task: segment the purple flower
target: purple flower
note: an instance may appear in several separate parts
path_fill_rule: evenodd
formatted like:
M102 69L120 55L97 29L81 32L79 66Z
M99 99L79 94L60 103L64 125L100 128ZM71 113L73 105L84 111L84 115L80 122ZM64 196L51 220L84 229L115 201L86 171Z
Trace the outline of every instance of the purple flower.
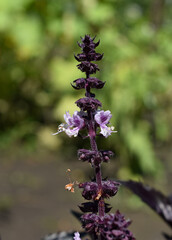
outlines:
M70 112L66 112L66 114L64 114L64 119L66 123L66 124L64 123L60 124L58 128L58 131L57 132L52 135L54 135L58 134L64 131L69 137L73 136L75 137L77 136L80 129L84 127L84 120L79 116L77 111L75 111L72 117L69 113Z
M75 232L77 233L74 233L74 238L72 239L77 240L81 240L79 232Z
M98 124L100 125L104 125L108 124L112 116L111 112L109 110L105 111L101 110L103 111L98 111L95 115L95 119Z
M114 130L114 127L112 126L110 127L106 126L109 122L112 116L111 112L109 110L105 111L101 110L103 111L99 111L95 114L95 118L94 116L96 122L98 123L96 124L99 124L101 131L100 133L105 137L107 138L110 134L111 135L112 132L117 132L112 130Z

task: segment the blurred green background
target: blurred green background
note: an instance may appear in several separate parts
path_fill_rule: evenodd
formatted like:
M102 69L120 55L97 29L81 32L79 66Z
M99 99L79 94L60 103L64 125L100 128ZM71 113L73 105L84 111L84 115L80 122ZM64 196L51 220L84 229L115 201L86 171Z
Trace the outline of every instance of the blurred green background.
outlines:
M168 0L50 0L0 0L0 127L0 149L2 162L9 168L11 159L15 158L14 163L22 156L24 162L27 156L33 155L43 151L46 155L51 154L60 158L63 152L63 158L76 161L76 150L80 147L89 147L89 143L73 138L69 139L63 134L54 137L50 134L56 131L57 127L63 120L63 114L69 110L71 115L76 108L74 102L84 95L84 91L75 91L70 84L74 79L85 76L76 67L77 63L73 56L74 53L80 53L80 49L76 44L84 34L97 35L96 39L101 41L97 51L105 55L99 66L101 70L96 76L106 83L104 89L96 91L96 96L103 104L103 109L112 111L113 117L111 122L118 132L107 139L98 140L101 149L110 149L114 151L116 156L116 167L113 168L115 176L122 179L146 177L165 180L171 171L170 154L171 145L172 99L172 83L171 79L172 71L172 1ZM18 183L25 181L25 177L19 176ZM10 205L10 201L3 198L3 204ZM35 184L34 180L28 180L31 186ZM18 174L13 178L18 180Z
M62 147L63 139L52 137L50 133L56 131L55 122L60 123L63 119L64 112L68 110L72 113L76 108L74 101L83 96L83 92L77 92L69 85L72 81L83 75L75 66L77 63L72 54L80 52L76 42L85 34L97 35L97 39L101 39L101 45L97 50L105 56L100 65L101 71L97 76L106 83L104 90L97 93L97 97L102 101L104 109L110 109L113 114L112 124L116 126L118 134L111 137L108 146L117 152L124 165L122 169L126 174L134 173L147 174L153 174L160 168L160 162L156 158L154 151L154 145L170 141L170 125L172 118L171 102L172 98L172 86L171 81L172 65L172 34L171 1L158 0L130 1L108 0L101 1L91 0L62 0L36 0L0 0L0 39L1 43L0 74L0 121L1 129L0 136L1 140L0 148L8 148L14 144L30 145L35 148L40 144L50 149L57 150Z

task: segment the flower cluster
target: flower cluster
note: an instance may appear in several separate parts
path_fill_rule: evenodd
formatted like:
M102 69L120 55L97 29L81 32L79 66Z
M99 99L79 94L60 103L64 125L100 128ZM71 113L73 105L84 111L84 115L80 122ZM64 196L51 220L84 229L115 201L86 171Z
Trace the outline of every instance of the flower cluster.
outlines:
M70 116L69 112L66 112L66 114L64 114L64 119L66 123L63 123L58 126L58 131L52 135L55 135L64 131L69 137L74 136L74 137L78 136L79 131L84 128L85 125L86 127L86 119L84 119L80 117L81 112L75 111L72 117ZM102 111L96 111L94 117L94 119L97 125L97 127L100 127L100 132L104 137L108 137L112 133L118 131L114 131L113 132L114 128L113 126L109 127L106 125L110 123L109 122L112 116L110 110L106 111L100 110ZM101 105L94 99L85 98L80 100L80 99L76 102L77 104L83 111L87 109L96 109L96 108Z
M105 111L100 109L102 106L101 102L95 98L95 94L91 92L93 88L100 89L104 87L105 83L95 77L89 76L99 71L99 66L93 62L102 60L103 54L98 53L94 50L99 44L101 42L94 42L95 38L91 38L89 35L85 35L78 44L82 52L74 56L79 63L77 68L86 74L85 78L80 78L73 81L72 86L75 90L85 89L85 97L81 98L75 102L81 111L77 111L71 116L68 111L64 116L65 123L60 124L58 128L57 134L64 131L69 137L73 136L88 137L90 140L91 149L78 149L78 156L79 160L90 162L95 171L94 181L77 184L82 190L82 196L90 202L84 202L79 206L80 210L84 213L81 218L82 224L86 232L88 232L93 240L133 240L135 239L131 233L127 228L131 221L125 220L123 214L122 216L118 210L115 214L108 214L111 209L109 204L105 203L105 199L115 196L118 190L120 184L114 181L106 179L102 180L101 166L103 162L108 162L113 155L113 152L108 150L98 150L96 139L97 136L101 135L106 138L115 132L113 126L109 126L112 115L109 110ZM80 240L80 236L78 232L75 233L74 240ZM85 129L84 136L82 136L82 130ZM85 136L85 132L89 133Z
M133 240L134 238L131 232L127 229L131 222L130 220L125 220L124 215L121 214L118 209L115 214L106 214L105 216L101 217L96 214L92 214L92 213L83 215L82 218L83 225L87 232L91 233L95 236L95 232L99 232L99 236L100 236L102 240Z

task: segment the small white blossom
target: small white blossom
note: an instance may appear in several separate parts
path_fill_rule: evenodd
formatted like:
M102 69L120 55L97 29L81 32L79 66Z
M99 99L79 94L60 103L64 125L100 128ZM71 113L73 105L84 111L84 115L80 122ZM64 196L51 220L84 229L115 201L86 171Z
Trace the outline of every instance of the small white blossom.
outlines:
M66 123L67 124L63 123L58 126L58 131L52 135L56 135L62 132L64 132L70 137L74 136L75 138L78 135L79 131L84 125L84 120L79 116L77 111L75 111L72 117L69 113L70 112L66 112L66 114L64 114L64 119Z
M79 232L75 232L77 233L74 233L74 238L72 239L77 240L81 240Z
M109 110L105 111L101 110L102 111L98 111L95 115L94 117L96 122L98 123L96 124L99 124L101 131L100 133L105 137L107 138L110 135L112 135L110 134L118 131L114 131L113 132L114 128L113 126L109 127L107 125L109 122L112 116L111 112Z

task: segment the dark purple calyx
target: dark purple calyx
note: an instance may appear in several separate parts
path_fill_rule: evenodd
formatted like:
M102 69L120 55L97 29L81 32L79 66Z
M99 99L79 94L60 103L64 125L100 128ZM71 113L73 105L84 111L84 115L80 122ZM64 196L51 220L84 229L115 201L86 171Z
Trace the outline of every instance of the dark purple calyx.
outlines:
M97 110L98 107L101 107L101 102L98 100L93 98L87 97L83 98L82 98L78 100L75 102L78 107L83 111L93 110L93 111Z
M102 181L102 190L100 194L98 186L99 185L95 182L89 182L81 183L79 184L79 188L83 188L82 196L86 199L89 200L97 200L101 197L102 198L108 198L114 196L117 192L120 185L119 183L111 180L106 180L108 181Z
M95 37L91 38L89 35L85 35L85 37L83 38L81 38L82 43L78 43L79 47L82 47L80 48L85 49L83 48L88 46L93 49L94 49L99 45L100 41L99 40L96 44L95 41L94 43Z
M84 214L81 218L83 225L87 232L94 234L95 238L95 239L98 239L98 236L101 236L101 240L135 240L132 233L128 230L128 226L130 225L131 221L129 220L125 220L124 215L123 215L118 211L114 214L107 214L103 217L101 217L93 213L94 214ZM96 238L96 234L97 236L97 238Z
M93 166L93 164L96 165L100 164L102 162L108 162L113 155L113 152L111 151L106 150L96 151L84 149L80 149L79 148L78 153L79 160L86 161L90 162Z
M89 62L90 61L83 61L83 62L77 65L78 69L79 69L83 72L90 73L88 74L93 74L97 72L95 71L99 71L99 68L97 64Z
M83 51L79 54L75 55L75 59L81 63L77 65L78 69L82 70L81 71L86 73L87 75L96 73L96 71L99 71L98 65L94 63L91 62L94 61L98 61L102 59L103 55L104 54L97 53L95 52L95 48L99 45L99 41L95 43L94 44L94 39L96 38L92 38L88 35L84 35L86 36L83 38L81 38L82 43L78 43L79 46L82 50Z
M94 40L96 38L92 38L88 35L84 35L86 36L83 38L81 38L82 43L78 43L79 47L82 49L82 53L76 55L75 57L77 61L98 61L102 59L103 55L104 54L97 53L95 52L95 48L99 45L100 41L99 41L95 43Z
M87 48L86 46L83 50L84 52L80 54L74 55L75 59L80 62L83 61L98 61L102 59L103 58L103 54L97 53L92 49L87 46Z
M103 82L100 80L94 77L90 77L86 79L85 78L81 78L77 79L74 81L73 82L72 87L77 90L85 88L87 89L88 88L94 88L99 89L103 88L103 87L105 83L106 82Z

